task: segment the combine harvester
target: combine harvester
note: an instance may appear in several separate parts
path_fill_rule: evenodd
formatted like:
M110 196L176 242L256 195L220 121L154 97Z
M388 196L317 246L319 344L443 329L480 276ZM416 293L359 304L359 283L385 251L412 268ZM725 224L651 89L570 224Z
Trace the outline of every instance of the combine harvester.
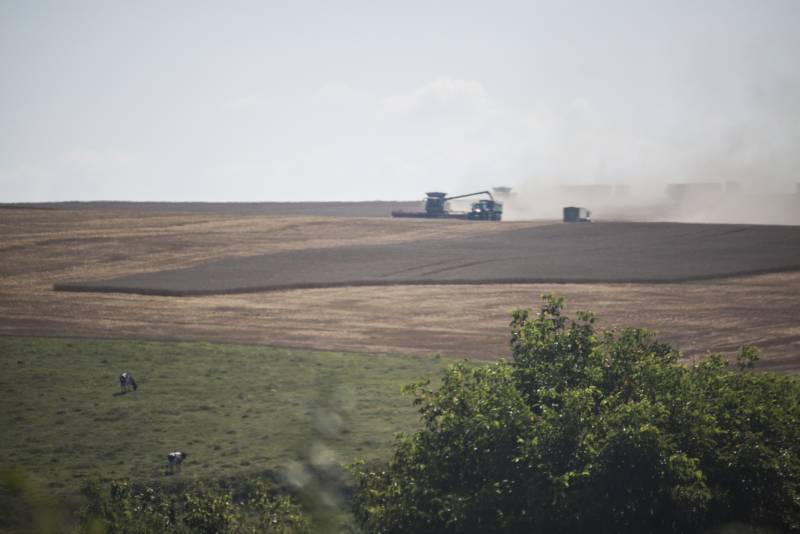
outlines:
M473 193L448 197L446 193L438 192L428 192L425 201L425 212L392 211L392 217L419 218L436 218L482 220L500 221L502 217L502 203L495 201L489 190ZM447 201L484 194L488 195L490 199L482 199L477 202L473 203L469 212L457 212L449 211Z

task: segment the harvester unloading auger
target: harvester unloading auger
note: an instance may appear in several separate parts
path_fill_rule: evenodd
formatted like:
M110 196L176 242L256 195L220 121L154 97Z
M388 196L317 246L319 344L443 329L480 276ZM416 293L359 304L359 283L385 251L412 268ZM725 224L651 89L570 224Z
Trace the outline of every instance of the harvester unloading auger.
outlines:
M446 193L440 192L428 192L425 201L425 212L392 211L392 217L420 218L439 218L499 221L502 217L502 203L495 201L490 191L482 191L473 193L448 197ZM447 201L474 196L487 194L490 199L483 199L473 203L469 212L453 212L448 210Z

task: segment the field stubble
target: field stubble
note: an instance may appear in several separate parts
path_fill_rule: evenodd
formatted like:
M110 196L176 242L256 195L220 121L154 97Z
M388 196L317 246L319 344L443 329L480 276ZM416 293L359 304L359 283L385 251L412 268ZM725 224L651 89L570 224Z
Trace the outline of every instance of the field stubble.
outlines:
M51 291L54 282L118 277L134 273L183 268L218 259L311 248L396 243L425 239L458 238L544 224L533 222L492 224L445 221L273 216L226 213L171 213L94 210L0 210L0 334L121 339L196 340L329 350L424 355L435 353L493 360L507 355L509 313L513 308L536 306L540 294L552 292L568 297L568 310L589 309L600 315L602 327L641 326L653 329L692 359L714 350L730 354L743 344L752 343L763 349L762 367L795 372L800 364L800 272L794 272L696 282L660 284L514 284L506 285L349 287L186 298L172 298L106 293L63 293Z

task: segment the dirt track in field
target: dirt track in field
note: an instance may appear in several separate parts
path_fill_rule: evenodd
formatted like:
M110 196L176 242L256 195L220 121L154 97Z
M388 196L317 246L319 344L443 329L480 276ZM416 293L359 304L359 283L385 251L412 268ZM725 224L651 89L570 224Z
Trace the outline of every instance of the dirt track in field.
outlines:
M55 282L117 278L142 273L195 267L221 259L339 247L395 245L423 240L485 239L502 232L535 230L542 223L512 223L492 224L445 221L270 216L232 213L116 210L0 210L0 334L213 341L367 352L392 352L425 355L433 353L492 359L507 355L509 311L514 308L536 306L540 293L555 292L568 296L570 309L590 309L600 315L602 327L634 325L652 328L692 359L711 350L729 353L746 342L763 348L763 367L791 371L800 370L800 272L682 283L642 284L516 284L457 286L441 285L308 289L268 293L177 298L117 294L56 292L51 289Z

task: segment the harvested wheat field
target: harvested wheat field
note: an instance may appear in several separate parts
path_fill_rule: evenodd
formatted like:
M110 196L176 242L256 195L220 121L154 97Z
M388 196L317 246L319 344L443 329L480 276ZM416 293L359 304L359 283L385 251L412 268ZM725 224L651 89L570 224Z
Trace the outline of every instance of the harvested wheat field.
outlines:
M675 282L800 269L800 227L650 223L554 224L544 226L501 230L497 223L490 233L483 231L464 237L441 237L380 244L312 248L221 260L185 268L129 275L113 279L57 283L55 287L60 290L120 292L172 296L237 293L300 288L372 285L423 284L444 284L612 282Z
M135 205L120 209L0 209L0 333L7 335L64 336L117 339L198 340L331 350L429 355L433 353L491 360L507 356L509 314L513 308L536 306L540 294L552 291L568 297L568 308L596 311L604 327L643 326L655 330L660 338L674 343L690 360L710 351L733 352L745 342L763 349L761 367L796 372L800 359L800 229L793 227L657 224L616 224L568 225L539 222L492 223L378 218L278 215L238 211L137 209ZM173 297L118 293L53 291L53 286L138 283L151 290L166 279L174 290L176 283L220 293L237 289L243 293ZM280 288L276 281L286 285L341 285L336 287L253 292L249 290ZM519 265L540 269L520 276Z

